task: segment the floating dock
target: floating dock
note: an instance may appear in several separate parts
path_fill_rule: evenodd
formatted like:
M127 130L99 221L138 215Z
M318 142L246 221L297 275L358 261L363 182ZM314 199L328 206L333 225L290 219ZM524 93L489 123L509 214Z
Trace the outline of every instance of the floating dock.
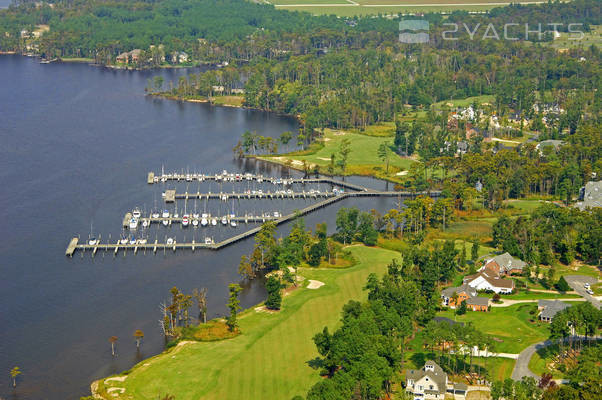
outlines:
M272 191L264 192L232 192L206 193L194 192L177 193L173 190L167 190L164 194L164 201L167 203L171 203L176 200L203 199L219 199L225 201L232 199L264 199L305 198L336 197L340 192L316 191L291 192L284 191L270 192Z

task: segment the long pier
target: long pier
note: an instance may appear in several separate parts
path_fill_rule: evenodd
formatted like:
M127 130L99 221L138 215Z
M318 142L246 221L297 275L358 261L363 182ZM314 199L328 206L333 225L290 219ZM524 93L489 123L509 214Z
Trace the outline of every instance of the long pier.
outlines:
M253 235L262 228L259 226L224 240L217 243L199 243L193 242L181 243L175 242L171 243L145 242L147 243L122 244L118 241L114 243L79 244L77 238L72 238L66 250L66 256L72 257L77 250L83 251L90 250L94 256L98 250L103 250L106 252L111 251L116 255L120 250L124 250L124 255L128 250L132 250L134 254L141 250L151 250L154 254L159 250L165 251L170 250L174 252L178 249L204 249L218 250L229 245L245 239ZM427 195L433 197L437 197L441 195L441 191L421 192L372 191L368 190L360 192L346 192L330 197L290 214L277 218L270 218L277 225L290 221L300 215L304 215L344 199L352 197L368 197L379 196L396 197L413 198L420 195Z
M360 191L368 190L365 187L341 180L326 177L312 178L285 178L265 177L262 175L248 174L238 174L226 173L210 175L204 174L165 174L159 175L149 171L147 178L147 183L151 184L170 181L189 182L202 182L208 180L223 182L239 182L248 181L265 182L275 184L290 185L296 183L306 184L313 183L325 183Z
M261 192L256 191L250 192L234 192L230 193L226 192L212 193L188 192L182 193L176 193L175 190L166 190L163 197L165 202L173 202L179 199L183 199L187 200L192 199L219 199L225 201L232 199L264 199L305 198L333 197L338 195L339 191L309 191L295 192L291 191Z

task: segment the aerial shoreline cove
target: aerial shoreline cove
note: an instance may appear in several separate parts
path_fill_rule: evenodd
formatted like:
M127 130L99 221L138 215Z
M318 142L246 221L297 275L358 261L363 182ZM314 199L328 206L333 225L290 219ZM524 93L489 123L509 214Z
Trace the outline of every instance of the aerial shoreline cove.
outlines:
M63 400L331 399L534 400L594 399L600 396L602 347L602 103L598 86L602 78L601 8L597 0L519 4L431 1L415 4L405 0L277 0L261 3L242 0L70 1L16 2L5 8L0 0L0 156L3 160L0 202L0 256L4 261L0 294L6 321L0 331L0 398Z

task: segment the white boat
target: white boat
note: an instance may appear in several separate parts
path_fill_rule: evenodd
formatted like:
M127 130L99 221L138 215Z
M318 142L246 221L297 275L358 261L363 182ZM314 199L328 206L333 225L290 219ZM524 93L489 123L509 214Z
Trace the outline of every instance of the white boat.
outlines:
M132 216L137 219L140 219L141 215L141 212L139 208L135 208L132 213Z
M125 237L124 237L120 240L120 244L124 245L128 243L128 239Z
M182 226L185 227L189 225L189 217L188 215L184 215L182 219Z
M232 227L236 227L237 225L236 221L232 220L230 223L230 224Z
M98 244L99 241L94 237L90 237L92 238L89 238L88 244L93 246L94 245Z
M205 240L205 244L212 244L213 242L213 241L210 237L206 237Z
M223 216L221 220L221 222L223 225L227 225L227 217L225 216Z
M170 214L168 210L164 210L161 216L163 217L161 218L169 218L170 216ZM167 219L164 219L162 222L163 225L166 226L170 223L169 222Z
M170 237L170 239L169 237L166 242L169 246L170 245L174 244L174 239Z
M274 218L278 218L280 217L280 213L276 211L273 213Z
M197 225L198 227L199 221L198 219L197 219L193 219L192 221L192 225L196 227Z
M143 228L147 228L149 224L148 221L149 220L143 220L142 224Z
M133 230L137 229L138 224L138 220L135 218L131 218L129 223L129 227L132 231Z
M147 239L143 238L142 238L138 240L137 239L137 244L145 244L147 243Z
M202 216L201 221L201 225L204 226L208 225L208 214L203 213Z
M134 236L133 235L130 237L129 244L132 245L136 244L136 240Z
M216 226L217 224L217 220L218 219L215 218L211 219L211 224L212 226Z

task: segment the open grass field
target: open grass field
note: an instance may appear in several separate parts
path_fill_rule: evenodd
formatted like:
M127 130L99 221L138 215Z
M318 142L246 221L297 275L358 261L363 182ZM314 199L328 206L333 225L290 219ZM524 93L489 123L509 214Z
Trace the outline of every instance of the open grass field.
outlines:
M587 48L592 45L602 46L602 25L591 25L591 32L585 32L582 38L579 34L560 32L560 36L548 44L557 49L565 49L582 47ZM578 30L576 26L575 30Z
M449 12L460 10L479 12L484 12L490 9L510 4L511 2L507 0L387 0L270 0L263 0L280 8L299 11L304 11L316 14L333 14L345 17L378 14L390 15L395 14L425 13L434 12ZM518 1L525 4L537 2L537 0Z
M432 105L434 106L432 107L441 108L467 107L476 102L476 104L481 105L485 103L493 104L495 100L495 96L491 95L484 95L482 96L478 96L470 97L463 99L456 99L452 100L450 99L438 102Z
M315 146L316 150L289 154L284 156L262 156L261 159L284 164L291 162L291 166L299 168L303 166L303 161L318 166L325 172L332 154L338 155L341 143L345 139L350 139L350 151L346 170L346 174L371 175L382 178L395 178L397 171L407 170L414 161L409 158L400 157L391 151L389 167L389 174L386 174L385 164L378 158L377 150L382 143L393 143L393 137L382 137L382 128L373 128L372 135L326 129L323 140L323 146Z
M179 346L168 352L144 361L133 368L124 381L113 380L108 382L110 387L125 388L125 392L115 397L110 395L106 398L123 399L154 399L169 393L179 400L196 399L290 399L296 395L304 395L314 382L320 379L318 372L309 366L307 362L319 356L311 337L325 327L334 328L339 322L341 307L351 299L363 300L366 295L362 289L369 273L382 274L391 260L398 257L397 253L383 249L352 246L350 250L357 261L356 265L347 269L301 269L299 274L308 279L318 280L326 284L315 291L301 287L284 297L282 311L275 313L261 312L251 309L242 314L240 318L241 334L233 339L216 342L195 342ZM121 391L113 389L112 394Z
M453 310L448 310L437 314L461 322L471 322L477 329L494 337L496 342L495 351L503 353L518 353L531 344L544 340L549 336L548 324L537 322L530 322L529 319L536 319L537 303L529 303L500 308L492 308L490 312L468 312L463 315L455 316ZM529 313L534 310L534 314Z

